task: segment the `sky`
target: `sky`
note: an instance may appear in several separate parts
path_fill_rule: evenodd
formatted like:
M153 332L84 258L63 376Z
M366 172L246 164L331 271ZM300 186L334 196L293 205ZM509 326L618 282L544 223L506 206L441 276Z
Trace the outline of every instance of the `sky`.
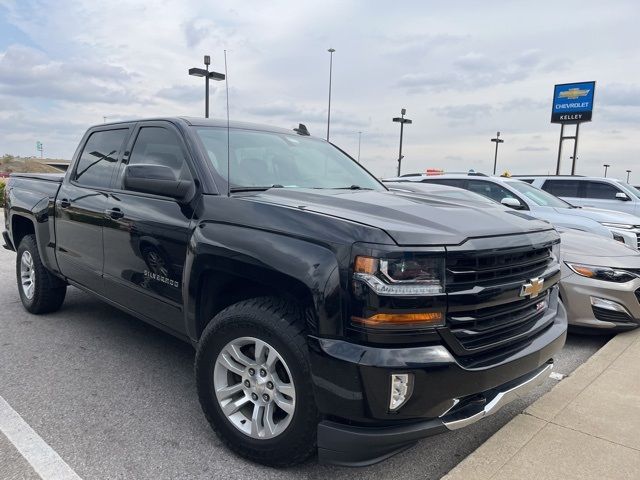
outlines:
M330 47L334 48L332 86L331 141L355 157L361 132L361 162L378 177L396 175L400 125L391 121L404 107L413 123L405 127L402 173L422 172L428 168L491 173L495 146L489 139L502 132L497 171L515 174L555 173L560 126L549 122L554 84L596 80L593 122L581 125L576 173L601 176L604 163L610 164L609 175L624 179L629 168L640 182L640 4L636 1L415 1L335 0L311 1L168 1L0 0L0 154L35 155L35 141L42 141L46 157L70 159L85 129L106 121L162 116L204 116L204 80L187 75L189 67L202 67L203 54L212 56L212 69L224 72L223 50L227 50L230 118L289 128L305 123L313 136L326 137ZM211 116L225 117L224 82L212 83ZM561 173L569 173L573 142L564 142Z

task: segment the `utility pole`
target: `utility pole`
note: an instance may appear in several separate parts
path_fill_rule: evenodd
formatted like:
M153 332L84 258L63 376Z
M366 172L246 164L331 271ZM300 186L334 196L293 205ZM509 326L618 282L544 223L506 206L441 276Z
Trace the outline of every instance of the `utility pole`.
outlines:
M358 133L358 149L357 162L360 163L361 144L361 137L362 133L360 130Z
M611 165L609 164L605 164L603 165L604 169L604 175L605 179L607 177L607 173L608 169Z
M209 118L209 83L210 79L218 81L224 80L225 76L224 74L212 71L209 71L209 65L211 64L211 60L209 55L204 55L204 62L206 69L196 68L190 68L188 71L189 75L199 77L205 77L205 118Z
M331 102L332 77L332 59L335 49L329 47L328 51L330 54L330 61L329 82L328 105L327 128L327 135L326 140L329 141L330 127Z
M397 176L400 177L401 173L401 162L403 158L402 152L403 138L403 132L404 124L412 124L412 120L403 117L406 113L406 109L402 107L401 112L401 117L394 117L392 122L400 123L400 137L399 152L398 163Z
M628 185L630 181L630 173L633 171L629 170L626 170L627 176L627 181Z
M504 139L500 139L500 132L498 131L496 135L496 137L491 139L491 142L495 142L495 148L494 163L493 174L496 175L497 165L498 147L500 143L504 143Z

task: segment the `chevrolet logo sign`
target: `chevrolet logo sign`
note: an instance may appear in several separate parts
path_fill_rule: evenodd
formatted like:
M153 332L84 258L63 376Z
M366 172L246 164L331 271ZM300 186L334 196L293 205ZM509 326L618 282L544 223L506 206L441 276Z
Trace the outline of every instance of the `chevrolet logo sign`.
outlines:
M525 297L529 296L531 298L536 298L542 291L544 287L544 279L536 278L530 280L530 282L522 285L520 293L520 297Z
M591 90L587 89L572 88L567 90L560 92L558 96L560 98L565 98L573 100L586 96L587 96Z

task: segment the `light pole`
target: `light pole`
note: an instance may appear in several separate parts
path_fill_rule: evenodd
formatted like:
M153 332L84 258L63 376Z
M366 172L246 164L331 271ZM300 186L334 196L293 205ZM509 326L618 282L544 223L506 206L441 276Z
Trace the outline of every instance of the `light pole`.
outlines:
M329 47L328 51L330 54L330 60L329 83L328 105L327 128L327 135L326 140L329 141L330 127L331 102L332 77L332 59L335 49Z
M630 173L633 171L629 170L626 170L627 176L627 181L628 185L630 181Z
M610 166L610 164L605 164L603 165L604 169L604 176L606 179L607 175L607 171Z
M361 144L361 137L362 133L360 130L358 133L358 149L357 162L360 163Z
M189 75L199 77L205 77L205 118L209 118L209 80L212 79L218 81L225 80L225 75L217 72L209 71L209 66L211 62L209 55L204 55L204 63L207 69L195 68L190 68L188 71Z
M403 157L402 153L403 137L403 132L404 124L412 124L412 120L403 117L406 113L406 109L402 107L401 112L401 117L394 117L392 122L400 123L400 139L399 150L398 165L397 176L400 177L401 173L401 162Z
M504 139L500 139L500 132L498 131L496 135L496 137L491 139L491 142L495 142L495 148L494 163L493 174L496 175L497 165L498 147L500 143L504 143Z

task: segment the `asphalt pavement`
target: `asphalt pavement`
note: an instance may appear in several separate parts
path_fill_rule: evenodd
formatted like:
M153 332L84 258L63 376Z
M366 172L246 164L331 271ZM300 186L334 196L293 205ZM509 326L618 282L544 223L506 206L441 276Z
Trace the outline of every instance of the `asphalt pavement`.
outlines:
M550 379L530 395L507 406L495 415L465 429L426 439L410 449L376 466L354 469L320 465L315 459L295 468L278 470L251 463L233 454L223 446L209 427L198 403L193 372L194 351L192 347L74 288L70 288L61 311L40 317L27 313L20 303L15 280L15 253L0 250L0 396L80 478L87 479L278 479L417 479L437 479L444 475L504 425L560 380ZM565 348L556 359L556 372L567 376L607 342L608 337L571 335ZM0 479L31 479L39 477L4 434L0 433Z

